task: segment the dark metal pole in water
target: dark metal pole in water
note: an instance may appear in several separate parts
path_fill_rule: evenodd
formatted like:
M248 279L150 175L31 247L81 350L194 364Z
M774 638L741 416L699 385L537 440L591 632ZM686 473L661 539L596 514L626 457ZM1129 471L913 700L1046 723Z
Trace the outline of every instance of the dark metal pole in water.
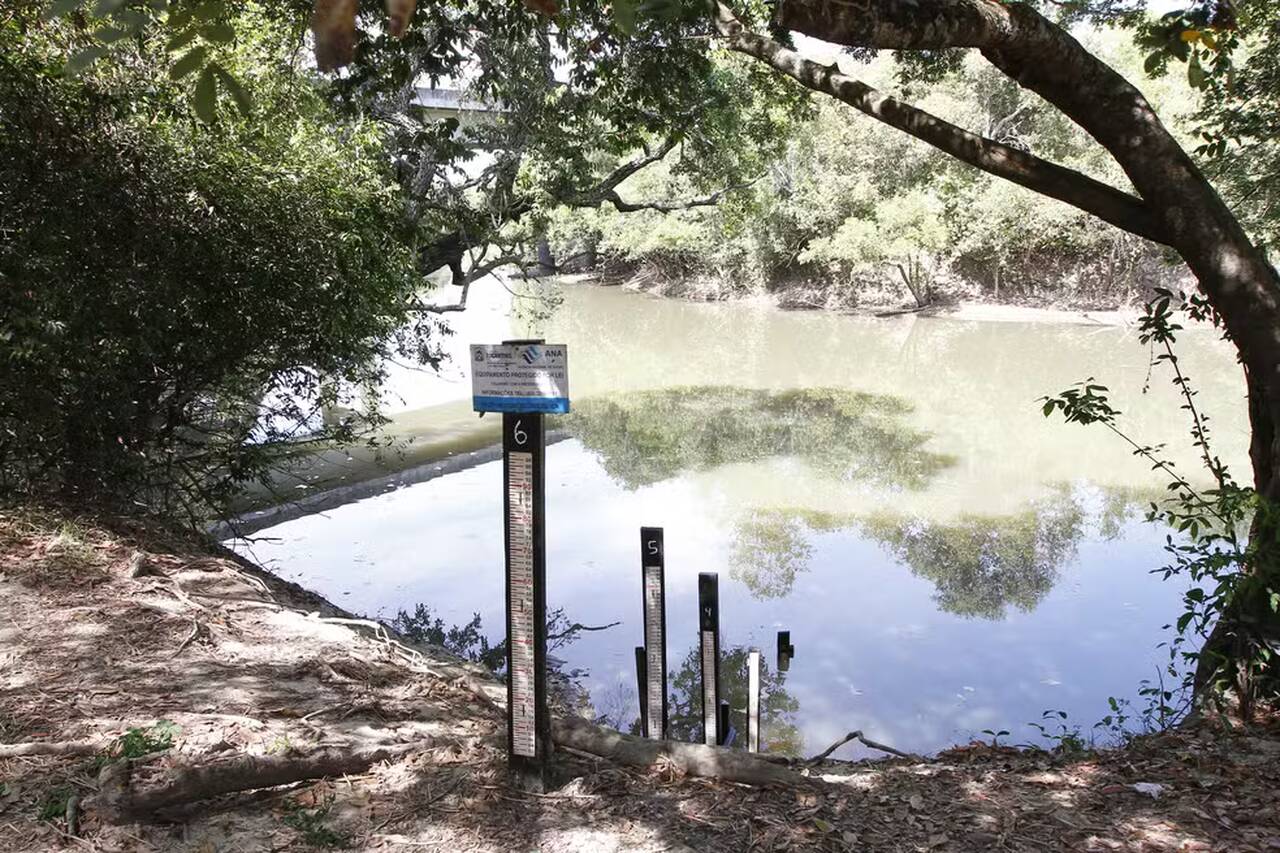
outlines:
M641 736L648 737L649 729L646 696L646 662L645 647L637 646L634 650L638 694L640 731Z
M644 732L645 736L660 740L667 737L668 701L666 688L667 672L665 599L665 565L663 529L655 527L641 527L641 539L642 587L646 677L641 700L648 725Z
M699 573L699 620L704 740L705 745L719 745L721 741L719 706L720 686L720 659L718 577L717 573Z
M503 413L505 562L506 576L509 765L517 784L526 790L542 792L546 788L548 759L551 752L550 727L546 693L546 592L544 506L545 479L544 466L545 435L542 413Z
M777 634L777 671L784 672L789 670L790 663L795 654L795 648L790 639L790 631L779 631Z
M726 746L732 746L736 737L736 731L731 722L729 701L721 699L720 701L718 719L719 733L719 745Z

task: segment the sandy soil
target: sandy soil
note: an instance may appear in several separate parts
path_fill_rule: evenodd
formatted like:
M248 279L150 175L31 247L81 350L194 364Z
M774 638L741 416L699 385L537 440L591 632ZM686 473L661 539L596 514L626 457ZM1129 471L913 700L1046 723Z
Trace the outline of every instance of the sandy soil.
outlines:
M101 758L34 756L0 759L0 851L274 851L337 847L357 850L540 851L969 851L973 850L1280 851L1280 724L1227 734L1207 727L1140 739L1125 750L1071 757L970 744L929 760L821 767L812 789L761 789L680 776L664 765L640 771L565 752L556 756L556 790L536 797L508 786L501 719L466 685L478 672L436 650L401 653L316 596L198 543L118 521L105 525L48 514L0 512L0 744L95 739L110 757L130 729L156 740L160 719L176 724L170 745L137 761L161 769L251 755L300 755L320 747L431 743L357 776L302 783L200 802L176 820L115 826L86 806L71 834L63 801L94 795ZM1162 785L1158 799L1134 790L1135 782ZM137 562L150 574L129 576Z

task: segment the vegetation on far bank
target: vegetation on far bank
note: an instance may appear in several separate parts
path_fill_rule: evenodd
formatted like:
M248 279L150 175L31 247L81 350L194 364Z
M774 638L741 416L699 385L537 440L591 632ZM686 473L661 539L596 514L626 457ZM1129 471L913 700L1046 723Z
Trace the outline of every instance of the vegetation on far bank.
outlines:
M845 106L823 99L791 123L785 151L754 182L726 194L717 205L670 212L561 208L552 218L552 245L559 258L591 258L613 278L667 295L712 300L768 294L787 307L879 310L942 301L974 300L1099 309L1141 304L1158 287L1185 286L1188 276L1166 250L1057 201L975 170L907 135L887 135L870 120L850 116ZM1120 168L1084 130L973 54L946 73L920 76L915 66L883 56L861 68L847 56L831 57L887 93L912 100L944 120L981 131L987 138L1045 156L1110 182L1126 183ZM1144 55L1127 32L1083 26L1084 43L1141 87L1166 122L1192 147L1199 117L1198 94L1179 79L1149 77L1143 70ZM651 168L626 184L631 195L660 198L688 191L679 172Z

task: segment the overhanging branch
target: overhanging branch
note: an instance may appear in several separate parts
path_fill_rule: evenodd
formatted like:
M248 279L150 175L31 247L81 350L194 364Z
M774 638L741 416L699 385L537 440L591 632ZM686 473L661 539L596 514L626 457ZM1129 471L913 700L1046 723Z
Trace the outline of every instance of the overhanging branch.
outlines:
M629 202L622 199L616 191L607 192L602 200L612 204L617 211L624 213L651 210L663 212L672 212L706 206L715 206L723 196L730 192L751 186L754 181L723 188L707 195L683 200L671 201Z
M628 178L650 165L660 161L675 147L676 143L675 139L667 139L663 144L652 150L646 147L643 154L617 167L598 183L594 189L582 195L599 199L616 188Z
M787 75L812 90L829 95L882 122L907 133L972 166L1078 208L1130 233L1160 243L1168 243L1150 208L1142 200L1081 173L973 133L880 92L862 82L841 73L835 66L823 66L764 36L746 30L730 8L718 2L716 26L731 50L751 57ZM819 3L784 4L784 8L810 9ZM835 6L827 0L822 0L822 9Z
M418 303L410 307L410 311L416 313L430 313L439 314L465 311L471 284L502 266L519 262L520 258L519 254L505 254L497 258L469 270L461 280L453 282L462 286L458 302L445 304Z

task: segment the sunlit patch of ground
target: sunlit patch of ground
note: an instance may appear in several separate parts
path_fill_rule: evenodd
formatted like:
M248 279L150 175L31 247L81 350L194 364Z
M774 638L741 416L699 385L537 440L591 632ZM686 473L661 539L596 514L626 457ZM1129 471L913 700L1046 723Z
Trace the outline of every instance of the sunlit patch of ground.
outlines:
M418 744L422 747L356 775L236 794L193 804L165 822L112 826L90 805L81 811L71 836L65 803L71 795L90 802L98 784L96 756L0 758L0 850L277 851L341 845L357 850L544 851L926 851L1280 851L1280 728L1273 724L1229 736L1202 728L1141 739L1123 751L1068 757L976 744L943 752L936 760L824 766L811 788L760 789L680 776L669 765L638 772L581 754L558 755L556 788L543 795L526 794L508 785L502 721L466 682L479 674L431 650L412 660L345 620L349 615L293 585L183 539L132 525L76 522L56 514L0 512L0 744L89 740L107 747L130 729L156 734L156 721L173 721L172 743L139 761L147 768L169 768L247 755L302 755L321 747L357 748L374 744ZM1139 782L1163 786L1155 799L1132 787Z

